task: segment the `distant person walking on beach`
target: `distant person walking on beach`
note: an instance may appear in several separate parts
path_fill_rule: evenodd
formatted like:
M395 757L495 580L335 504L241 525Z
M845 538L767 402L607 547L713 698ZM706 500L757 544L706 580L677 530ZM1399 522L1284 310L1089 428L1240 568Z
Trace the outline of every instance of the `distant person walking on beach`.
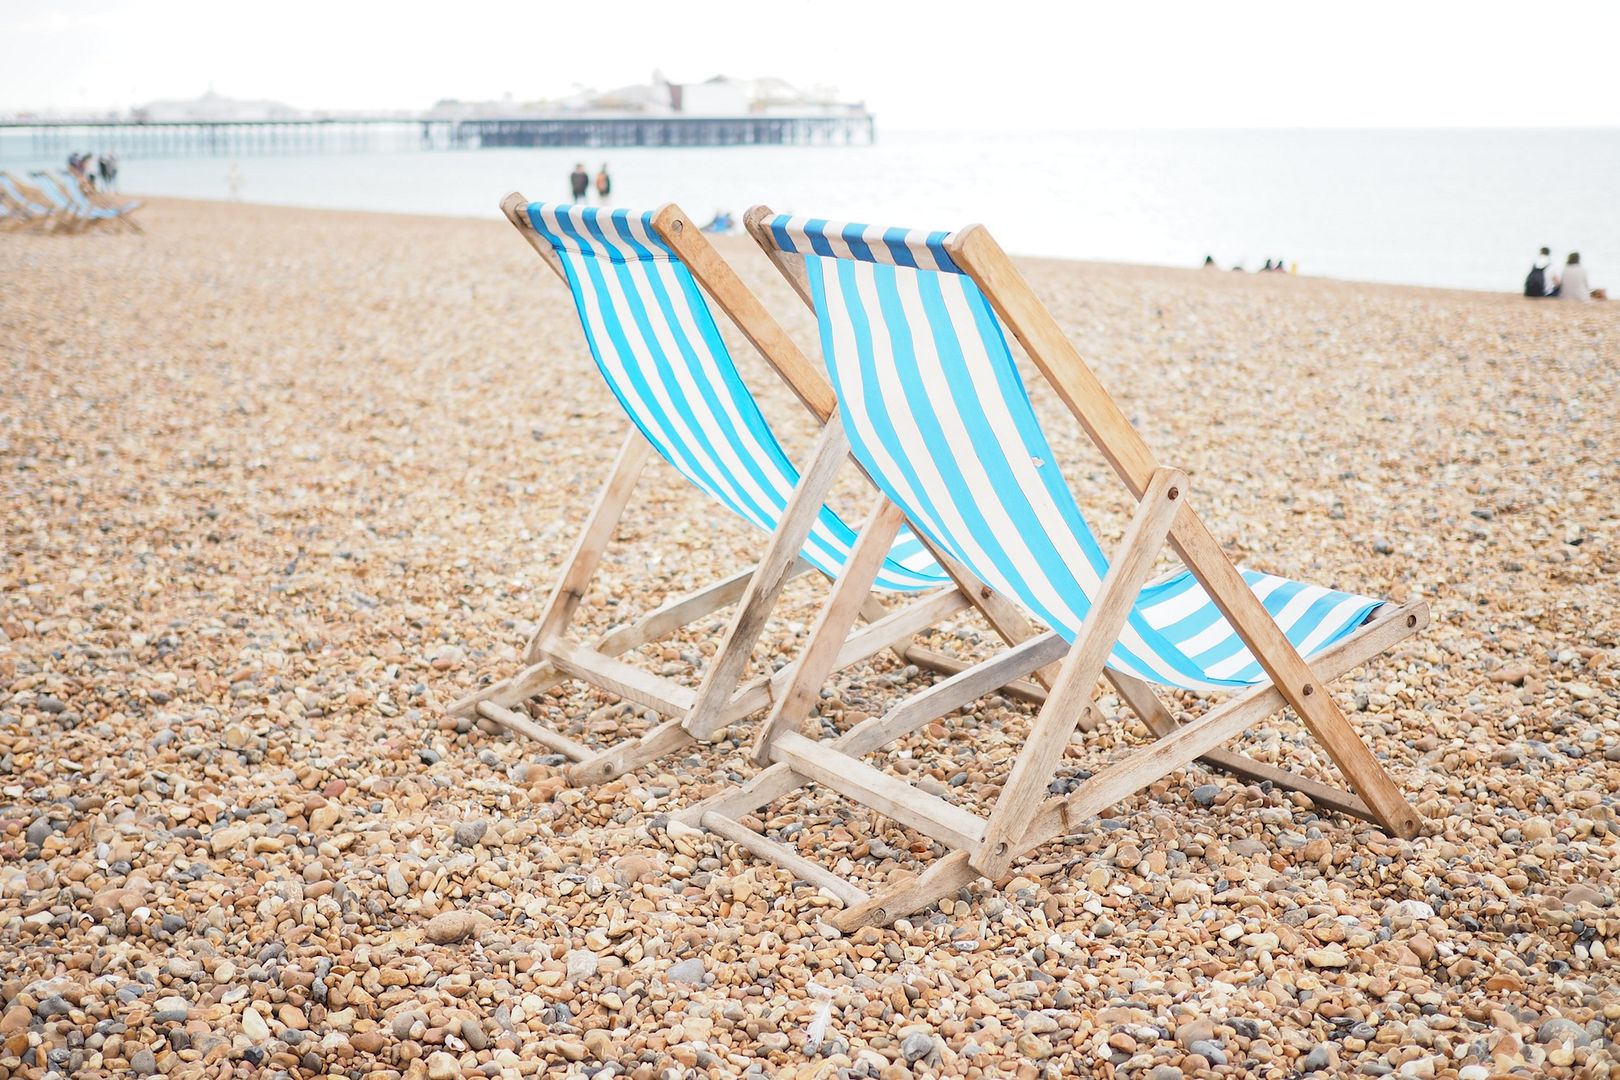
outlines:
M587 201L587 193L590 182L590 177L582 161L576 164L575 168L570 175L570 187L573 203L582 204Z
M115 152L102 153L99 159L99 168L103 190L112 191L116 189L116 180L118 172L117 156Z
M241 201L245 181L244 176L237 163L232 161L226 175L226 181L228 197L231 201Z
M1550 249L1542 246L1525 281L1524 296L1532 298L1540 298L1558 295L1558 279L1551 274L1551 266Z
M1557 295L1562 299L1580 302L1586 302L1592 298L1592 291L1589 286L1585 270L1580 261L1579 252L1570 252L1564 268Z
M599 170L594 180L599 205L605 207L611 205L612 182L605 162Z

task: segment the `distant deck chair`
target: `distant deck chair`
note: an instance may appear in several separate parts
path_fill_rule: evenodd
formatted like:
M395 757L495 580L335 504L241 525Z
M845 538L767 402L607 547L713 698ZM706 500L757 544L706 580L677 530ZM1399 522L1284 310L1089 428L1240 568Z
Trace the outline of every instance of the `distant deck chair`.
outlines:
M923 233L776 216L761 206L748 214L747 227L815 311L840 414L853 455L882 492L844 576L836 582L791 679L759 733L754 756L766 768L744 783L683 810L673 821L732 837L744 816L811 782L936 840L951 850L916 876L903 872L874 895L769 839L747 845L845 901L835 923L845 929L892 922L982 878L997 879L1019 858L1197 758L1237 774L1305 793L1320 806L1368 818L1401 838L1416 834L1421 821L1335 704L1327 683L1428 624L1423 602L1395 605L1235 568L1193 508L1186 474L1162 466L989 233L978 225L953 233ZM827 741L799 734L851 617L847 597L868 589L866 548L881 549L905 524L1051 627ZM987 817L891 776L860 759L1010 680L1060 660L1060 671ZM1002 328L1013 334L1138 502L1123 541L1106 555L1075 502L1030 404ZM1059 797L1046 797L1075 728L1094 727L1096 682L1105 676L1156 737ZM1353 794L1219 748L1282 706L1291 705L1354 788ZM1152 684L1235 695L1180 726ZM1167 540L1187 568L1161 581L1145 580Z
M0 172L0 198L4 199L10 209L22 219L22 224L57 230L70 228L78 224L73 216L64 208L59 206L44 193L7 172Z
M144 206L144 200L127 198L97 189L89 182L80 182L78 189L84 198L92 205L114 211L118 216L121 223L139 233L144 233L144 229L133 219L133 214Z
M814 567L831 578L846 569L856 532L823 503L844 453L821 453L819 471L802 476L782 450L720 336L699 283L821 421L833 412L833 391L677 206L645 214L528 202L515 193L501 203L506 215L570 289L593 358L630 421L623 446L528 643L522 671L456 701L452 715L486 718L572 759L567 776L575 784L601 782L642 765L768 706L788 673L742 679L755 643L787 580ZM587 645L565 635L645 464L655 453L717 502L772 537L760 562L693 594L673 600ZM870 590L855 603L869 624L840 643L838 668L892 649L917 665L954 673L962 663L909 642L912 637L973 604L988 603L976 581L959 587L914 535L901 531L862 575L879 592L930 594L890 613ZM519 706L568 679L579 679L667 717L640 738L598 750L537 724ZM697 691L625 662L618 657L733 604L739 607Z
M42 191L61 209L73 215L81 221L89 224L116 223L137 232L144 231L121 210L110 206L99 204L90 200L77 178L66 172L56 173L41 171L33 175L43 183ZM140 203L136 202L131 205L138 207Z

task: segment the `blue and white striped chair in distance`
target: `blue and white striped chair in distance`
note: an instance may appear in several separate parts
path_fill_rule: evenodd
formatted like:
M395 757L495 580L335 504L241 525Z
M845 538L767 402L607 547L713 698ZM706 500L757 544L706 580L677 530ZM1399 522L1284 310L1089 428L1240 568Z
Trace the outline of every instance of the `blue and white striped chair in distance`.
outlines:
M137 233L145 232L131 215L143 205L142 200L126 199L114 203L107 195L88 191L83 181L66 171L58 170L47 177L65 196L73 212L87 221L104 221L115 222Z
M60 231L76 228L82 225L68 211L51 202L45 192L33 188L7 172L0 172L0 199L6 203L23 224Z
M115 222L119 216L114 210L89 204L71 177L64 178L45 171L39 171L32 174L39 185L37 189L49 200L57 213L76 222L80 229Z
M769 767L746 784L685 812L686 825L749 812L800 784L819 783L941 841L953 851L923 874L874 897L860 893L839 918L846 927L890 921L980 877L998 878L1015 858L1195 759L1306 793L1320 805L1368 818L1401 837L1414 835L1421 822L1326 691L1326 683L1428 623L1423 603L1396 604L1233 566L1192 507L1186 475L1161 465L988 232L978 225L954 233L913 231L778 215L759 207L748 216L749 230L813 305L843 428L853 454L893 512L876 514L859 542L880 544L903 524L1051 630L1006 634L1011 650L982 664L989 680L971 684L963 671L961 695L930 688L937 709L905 702L828 743L797 734L820 678L815 638L760 735L755 757ZM1054 685L987 817L901 782L858 759L994 686L1061 660ZM1033 409L1007 339L1010 330L1137 500L1131 527L1117 549L1105 551L1071 493ZM1074 728L1095 726L1095 683L1105 676L1158 738L1060 797L1046 798ZM1221 745L1286 704L1294 708L1355 790L1344 791L1221 749ZM1153 687L1233 695L1195 720L1179 726ZM1146 578L1166 542L1186 568L1162 581ZM827 604L867 584L852 575L841 580ZM824 615L817 630L838 638L846 626Z
M824 379L676 206L649 213L528 202L514 193L502 205L508 217L570 290L591 357L629 421L618 459L529 642L521 672L465 696L450 709L457 716L480 717L531 737L574 760L568 774L574 783L603 782L766 707L790 672L742 678L753 647L788 578L812 568L833 579L848 569L857 531L824 503L837 468L847 457L825 434L818 444L819 472L803 477L782 448L719 334L704 287L820 420L832 414L834 397ZM646 462L655 454L728 511L771 536L760 563L691 596L680 597L587 645L566 636L570 622ZM903 529L877 558L856 610L869 624L841 643L841 667L889 649L918 664L952 672L961 666L910 641L914 636L972 603L916 536ZM637 739L595 748L533 722L521 703L568 679L582 679L668 718ZM737 603L733 622L696 690L624 662L621 655ZM925 594L889 613L873 593Z

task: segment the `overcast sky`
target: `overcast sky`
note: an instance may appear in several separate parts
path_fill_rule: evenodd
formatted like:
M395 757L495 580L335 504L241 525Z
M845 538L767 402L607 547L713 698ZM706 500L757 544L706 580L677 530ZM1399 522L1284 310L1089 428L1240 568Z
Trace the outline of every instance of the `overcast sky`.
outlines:
M674 81L773 74L802 85L832 84L846 97L866 100L883 124L894 128L1005 127L1027 128L1322 126L1620 126L1620 3L1615 0L1469 0L1374 0L1229 3L1162 0L1156 3L1001 0L777 0L574 2L284 0L252 5L220 0L0 0L0 111L132 106L155 98L194 97L210 87L228 97L277 99L301 108L422 109L441 97L538 99L644 81L658 68Z

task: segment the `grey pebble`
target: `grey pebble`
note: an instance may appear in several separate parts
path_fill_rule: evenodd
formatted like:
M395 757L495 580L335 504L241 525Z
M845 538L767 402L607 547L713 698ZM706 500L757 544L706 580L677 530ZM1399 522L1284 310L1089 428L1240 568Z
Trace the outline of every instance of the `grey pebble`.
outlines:
M697 985L703 984L706 980L706 971L701 958L692 958L671 966L668 970L667 977L668 981Z
M913 1063L923 1059L933 1052L934 1046L934 1038L924 1033L916 1032L906 1037L901 1046L902 1055L908 1063Z

